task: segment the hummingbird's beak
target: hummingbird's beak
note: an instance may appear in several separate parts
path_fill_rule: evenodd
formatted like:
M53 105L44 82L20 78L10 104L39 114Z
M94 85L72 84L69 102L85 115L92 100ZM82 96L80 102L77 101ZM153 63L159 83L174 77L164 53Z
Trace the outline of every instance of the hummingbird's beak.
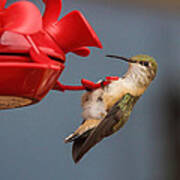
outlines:
M125 61L129 63L135 63L137 62L129 58L121 57L123 56L110 55L106 55L106 57L115 58L116 59L120 59Z

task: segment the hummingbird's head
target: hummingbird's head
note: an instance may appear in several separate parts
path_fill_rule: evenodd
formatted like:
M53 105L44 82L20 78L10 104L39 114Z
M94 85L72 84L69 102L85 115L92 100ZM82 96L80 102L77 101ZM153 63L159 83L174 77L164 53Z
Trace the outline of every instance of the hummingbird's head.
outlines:
M146 55L138 55L134 56L130 58L132 61L131 63L138 64L138 66L143 67L151 74L151 78L154 79L155 75L156 75L157 69L158 66L156 61L153 57Z
M115 59L120 59L129 63L130 67L130 68L134 73L134 71L139 72L137 71L142 72L143 72L147 75L148 79L152 80L154 79L156 75L157 69L158 66L156 61L153 57L146 55L137 55L130 58L121 57L121 56L112 55L108 55L105 57L117 58Z

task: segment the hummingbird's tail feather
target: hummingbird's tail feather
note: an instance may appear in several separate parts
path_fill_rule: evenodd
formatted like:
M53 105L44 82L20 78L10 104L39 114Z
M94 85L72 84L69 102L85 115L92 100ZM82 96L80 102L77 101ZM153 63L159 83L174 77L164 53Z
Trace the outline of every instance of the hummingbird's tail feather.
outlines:
M79 127L75 132L71 134L67 137L65 138L64 142L67 143L73 142L80 139L84 139L86 137L87 138L89 134L89 133L93 128L88 129L88 130L83 132L79 132Z
M89 130L89 135L85 137L81 137L75 140L73 144L72 150L72 154L74 162L77 163L81 160L84 155L95 145L97 145L95 144L99 142L93 142L89 144L91 146L87 146L87 139L89 142L89 137L90 137L92 133L95 128L93 129L90 131Z
M75 132L71 134L67 137L65 138L64 142L66 143L73 142L72 153L74 161L76 164L78 161L79 153L81 150L81 148L84 143L89 136L92 130L97 127L101 120L97 119L86 119L88 120L84 120L83 122Z
M88 137L90 133L94 128L88 130L87 131L80 135L74 134L69 135L65 140L64 142L66 143L71 142L73 142L72 151L72 156L75 163L76 163L80 160L78 159L79 155L79 151L80 151L82 146Z
M73 133L74 134L71 134L67 137L65 138L64 143L69 143L75 141L78 137L78 135L77 135Z
M75 163L78 163L87 152L94 146L104 138L102 137L100 137L96 138L96 129L98 128L95 128L90 131L88 136L81 138L78 139L74 141L72 151L73 159Z
M67 143L74 141L80 137L84 136L88 136L86 135L89 134L89 130L91 130L95 127L100 123L100 120L94 119L86 119L88 120L84 120L77 130L73 133L69 135L69 136L65 138L64 142Z
M79 157L79 151L80 151L82 146L86 140L88 136L84 137L82 136L80 137L73 142L72 151L72 156L75 163L76 163L80 160Z

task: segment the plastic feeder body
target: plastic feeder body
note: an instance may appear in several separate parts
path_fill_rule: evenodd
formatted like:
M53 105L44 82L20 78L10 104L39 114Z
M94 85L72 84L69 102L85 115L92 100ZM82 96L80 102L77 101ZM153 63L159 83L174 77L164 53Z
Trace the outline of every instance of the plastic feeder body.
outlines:
M6 8L4 7L6 2L5 0L0 0L0 109L7 109L21 107L39 102L50 90L57 86L58 79L65 67L66 54L70 52L74 53L80 56L89 56L90 51L86 46L93 46L101 48L102 46L97 36L82 14L78 11L74 11L68 14L59 21L58 20L61 9L61 0L43 0L46 6L44 14L42 17L38 9L33 3L26 1L22 1L16 2Z

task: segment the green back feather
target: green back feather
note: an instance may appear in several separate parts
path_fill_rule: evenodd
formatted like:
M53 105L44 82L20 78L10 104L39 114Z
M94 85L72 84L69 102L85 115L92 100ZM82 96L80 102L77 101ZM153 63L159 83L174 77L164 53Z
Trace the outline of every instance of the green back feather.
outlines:
M115 132L121 128L125 123L128 119L130 115L135 104L139 98L139 96L137 97L131 95L131 94L128 93L124 95L113 107L111 112L112 116L116 116L117 120L117 122L115 126L113 128L113 132Z

